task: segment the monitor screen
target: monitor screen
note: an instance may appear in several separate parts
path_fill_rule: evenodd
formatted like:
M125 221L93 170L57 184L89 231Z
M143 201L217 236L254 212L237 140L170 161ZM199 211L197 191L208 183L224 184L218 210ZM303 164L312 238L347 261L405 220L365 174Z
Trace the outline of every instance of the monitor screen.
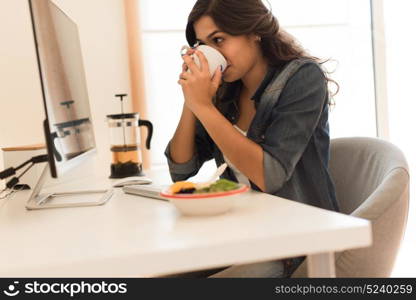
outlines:
M76 164L79 159L95 149L95 141L92 123L80 42L77 25L58 7L51 1L47 0L37 1L29 0L36 50L46 116L46 120L44 125L47 145L50 158L49 162L52 176L55 177Z

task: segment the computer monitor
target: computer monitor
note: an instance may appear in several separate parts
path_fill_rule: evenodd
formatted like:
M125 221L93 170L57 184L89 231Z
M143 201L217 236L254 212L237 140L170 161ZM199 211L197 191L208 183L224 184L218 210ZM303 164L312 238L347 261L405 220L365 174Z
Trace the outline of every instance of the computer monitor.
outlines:
M50 156L49 164L52 177L56 177L77 164L82 158L95 151L95 141L92 123L81 48L77 25L57 6L52 1L37 1L29 0L38 65L47 124L44 124L47 143L49 152L55 154Z
M48 154L50 175L56 178L72 168L79 165L94 154L96 149L93 126L91 120L91 116L80 42L77 24L50 0L28 0L32 24L42 95L46 118L43 125ZM36 186L26 208L45 208L51 205L50 199L58 194L41 196L39 194L45 174L42 174L40 182Z

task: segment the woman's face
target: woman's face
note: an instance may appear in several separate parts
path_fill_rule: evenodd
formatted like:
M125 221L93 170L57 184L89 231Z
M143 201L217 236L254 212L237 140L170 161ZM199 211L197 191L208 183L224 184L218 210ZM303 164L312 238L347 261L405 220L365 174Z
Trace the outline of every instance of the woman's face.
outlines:
M210 46L218 50L226 59L228 66L223 74L223 80L226 82L232 82L240 79L244 77L262 57L261 50L255 36L253 35L248 36L244 35L238 36L233 36L221 31L215 24L212 18L208 16L203 16L194 23L194 28L197 40L202 44Z

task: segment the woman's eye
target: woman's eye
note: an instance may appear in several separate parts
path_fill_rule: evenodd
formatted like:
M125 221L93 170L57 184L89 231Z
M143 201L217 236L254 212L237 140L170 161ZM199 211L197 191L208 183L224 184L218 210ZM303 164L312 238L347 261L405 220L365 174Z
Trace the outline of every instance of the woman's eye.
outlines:
M217 38L213 38L214 43L217 44L221 44L219 43L223 42L224 39L219 37L215 37Z

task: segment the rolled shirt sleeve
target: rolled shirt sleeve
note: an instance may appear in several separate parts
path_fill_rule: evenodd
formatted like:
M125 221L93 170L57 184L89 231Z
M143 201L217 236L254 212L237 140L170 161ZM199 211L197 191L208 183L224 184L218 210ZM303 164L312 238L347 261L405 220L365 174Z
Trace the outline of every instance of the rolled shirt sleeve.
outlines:
M185 180L197 174L203 163L209 160L213 159L214 143L202 125L199 120L196 121L195 142L195 152L192 158L188 161L184 163L177 163L173 161L170 152L170 141L166 148L164 153L167 159L168 164L171 177L174 182L178 181Z
M271 121L265 132L263 142L259 144L263 148L264 154L263 162L266 193L275 194L291 177L295 168L307 146L317 126L324 106L327 102L327 89L326 80L322 71L319 66L314 63L308 63L301 67L288 81L281 93L279 100L273 109L271 115Z

